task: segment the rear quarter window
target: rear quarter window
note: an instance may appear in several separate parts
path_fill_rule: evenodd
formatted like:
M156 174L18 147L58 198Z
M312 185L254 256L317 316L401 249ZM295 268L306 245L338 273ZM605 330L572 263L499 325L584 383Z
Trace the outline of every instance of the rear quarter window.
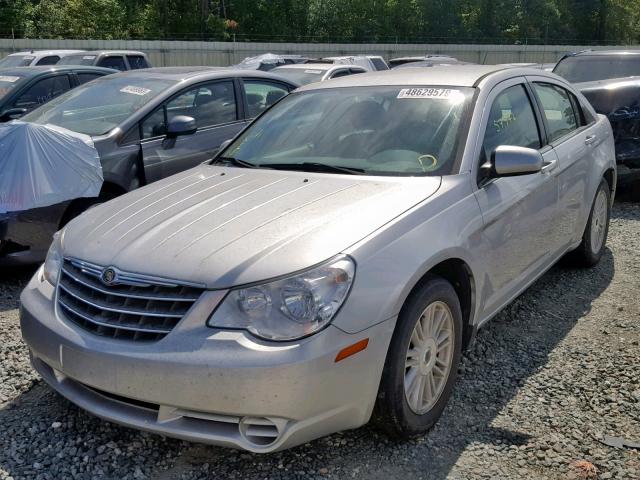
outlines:
M127 69L125 64L124 57L120 56L110 56L102 58L99 62L98 66L115 69L120 71L124 71Z
M137 55L128 55L127 58L129 65L131 69L141 69L148 68L149 66L146 60L143 56Z

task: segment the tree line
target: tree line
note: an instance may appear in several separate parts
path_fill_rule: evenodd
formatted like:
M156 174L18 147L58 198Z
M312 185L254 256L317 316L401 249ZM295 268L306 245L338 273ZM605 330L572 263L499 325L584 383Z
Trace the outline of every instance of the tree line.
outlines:
M447 43L513 43L634 44L640 40L640 0L0 0L0 35L4 37L31 38L122 39L132 38L324 42Z

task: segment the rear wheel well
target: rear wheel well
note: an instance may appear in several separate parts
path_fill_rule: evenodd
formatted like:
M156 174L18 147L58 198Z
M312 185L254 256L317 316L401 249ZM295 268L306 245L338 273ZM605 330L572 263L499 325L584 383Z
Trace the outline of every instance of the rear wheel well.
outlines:
M464 351L467 348L473 336L474 327L471 323L472 317L472 310L474 303L473 275L468 265L462 259L452 258L444 261L431 268L416 284L407 298L411 296L415 291L422 287L423 283L428 280L429 275L437 275L451 283L459 299L462 313L463 327L462 347Z

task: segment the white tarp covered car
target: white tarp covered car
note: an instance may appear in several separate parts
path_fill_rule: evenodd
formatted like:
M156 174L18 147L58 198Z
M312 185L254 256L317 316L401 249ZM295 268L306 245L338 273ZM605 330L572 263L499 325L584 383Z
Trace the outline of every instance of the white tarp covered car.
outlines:
M91 138L59 127L15 121L0 126L0 213L22 211L50 205L80 197L95 197L99 194L103 181L102 169L97 151L94 147Z

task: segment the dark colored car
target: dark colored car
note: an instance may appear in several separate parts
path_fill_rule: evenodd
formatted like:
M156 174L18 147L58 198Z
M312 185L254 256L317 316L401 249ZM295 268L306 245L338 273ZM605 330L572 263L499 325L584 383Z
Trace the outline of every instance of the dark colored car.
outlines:
M5 122L19 118L43 104L72 89L90 81L117 72L111 69L92 67L64 66L36 66L34 67L22 67L0 68L0 122Z
M152 67L145 53L139 51L121 50L100 50L98 51L88 51L66 56L60 59L57 65L86 65L97 66L114 69L120 71L143 69Z
M118 73L80 87L56 99L24 117L24 121L42 124L50 124L91 136L102 163L104 183L99 197L77 199L41 208L0 215L0 264L34 263L43 259L55 231L93 204L102 202L151 182L195 166L213 157L223 142L234 137L256 116L297 87L295 83L266 72L205 67L168 67Z
M596 111L608 117L614 132L616 159L618 166L618 177L621 184L628 183L640 178L640 51L604 50L602 51L585 51L565 56L557 64L553 72L573 83L590 102Z

